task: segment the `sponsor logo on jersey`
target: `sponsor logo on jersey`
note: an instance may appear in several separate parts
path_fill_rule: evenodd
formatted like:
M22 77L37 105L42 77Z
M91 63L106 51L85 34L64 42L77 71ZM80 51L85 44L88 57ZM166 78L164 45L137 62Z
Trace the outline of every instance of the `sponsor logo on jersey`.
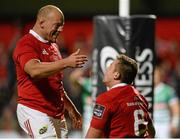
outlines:
M47 130L48 127L47 126L43 126L43 127L39 129L39 134L44 134Z
M103 116L105 110L105 106L98 104L96 104L93 111L93 115L94 117L99 118L101 119Z
M42 51L43 56L44 55L49 55L49 54L44 48Z

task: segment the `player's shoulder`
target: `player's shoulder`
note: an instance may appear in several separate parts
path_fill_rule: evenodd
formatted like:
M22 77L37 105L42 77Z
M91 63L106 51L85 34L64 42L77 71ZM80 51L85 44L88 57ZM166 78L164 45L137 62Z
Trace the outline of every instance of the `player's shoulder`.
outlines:
M96 99L98 101L103 102L108 100L107 97L108 99L108 95L109 91L105 91L107 92L104 92L98 95Z
M114 91L115 90L111 89L107 91L102 93L98 96L96 100L100 102L107 103L112 102L114 97L115 97L117 96L113 93Z
M20 47L24 44L32 44L35 40L33 36L29 33L23 36L23 37L19 39L17 43L17 47Z
M143 95L139 93L139 95L137 96L139 96L141 101L146 107L147 109L149 106L149 104L146 98L145 99L145 95L144 97Z
M171 86L167 84L163 83L162 85L163 85L165 91L163 92L167 92L169 94L170 92L170 94L175 92L174 88Z
M27 34L25 35L17 41L16 46L13 52L14 57L15 56L19 55L19 54L24 52L25 50L29 49L29 46L35 47L34 42L35 41L32 35L31 34Z

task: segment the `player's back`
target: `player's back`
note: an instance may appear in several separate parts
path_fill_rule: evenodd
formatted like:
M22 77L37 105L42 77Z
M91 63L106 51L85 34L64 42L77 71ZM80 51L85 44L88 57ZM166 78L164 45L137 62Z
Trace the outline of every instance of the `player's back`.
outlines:
M146 132L147 123L149 119L149 116L147 110L147 102L132 86L128 85L127 86L119 87L114 88L104 94L104 100L107 101L107 108L109 112L109 115L107 123L107 127L105 130L106 137L119 137L117 138L124 137L144 137Z

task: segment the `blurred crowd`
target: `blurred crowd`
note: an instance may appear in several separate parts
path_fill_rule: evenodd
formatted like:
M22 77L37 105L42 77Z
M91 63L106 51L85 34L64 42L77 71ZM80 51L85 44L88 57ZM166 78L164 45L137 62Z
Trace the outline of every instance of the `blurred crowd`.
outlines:
M90 122L92 112L91 83L91 69L92 63L91 59L92 49L92 37L89 37L81 32L74 37L71 46L67 46L68 44L64 38L60 36L57 43L58 43L60 47L60 51L63 57L65 57L70 54L74 51L80 48L82 54L86 54L89 58L88 62L83 69L69 69L64 71L64 86L69 96L83 116L83 127L82 131L77 131L73 129L70 122L67 117L69 132L69 137L84 137ZM156 66L160 68L160 73L163 72L163 77L160 82L168 86L171 90L167 94L167 98L163 99L163 103L158 98L154 98L154 114L158 113L158 109L161 114L167 114L170 118L164 117L167 124L171 124L166 121L170 120L169 121L173 120L176 129L173 128L170 137L180 137L180 134L178 130L179 122L177 125L176 117L176 113L174 117L171 108L176 102L179 111L180 106L179 102L180 96L180 42L173 40L164 40L157 37L155 47L157 58ZM19 31L13 36L9 44L9 46L5 46L4 41L0 42L0 108L0 138L3 137L26 137L20 128L17 122L16 113L16 100L17 96L16 87L16 77L13 64L12 57L12 52L16 44L17 39L22 35L23 35L21 27L18 27ZM159 91L156 87L158 86L155 85L155 93ZM159 118L155 114L153 118ZM153 120L158 123L157 119ZM164 109L168 109L163 113ZM155 94L154 96L159 96Z

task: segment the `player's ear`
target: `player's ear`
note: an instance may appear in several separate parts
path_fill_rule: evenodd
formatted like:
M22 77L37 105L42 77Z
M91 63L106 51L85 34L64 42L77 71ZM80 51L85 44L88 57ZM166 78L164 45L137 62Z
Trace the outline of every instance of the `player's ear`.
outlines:
M120 78L120 73L116 71L114 74L114 78L115 80L119 80Z
M45 25L44 22L45 24L45 20L42 20L42 18L39 22L40 27L43 29Z

